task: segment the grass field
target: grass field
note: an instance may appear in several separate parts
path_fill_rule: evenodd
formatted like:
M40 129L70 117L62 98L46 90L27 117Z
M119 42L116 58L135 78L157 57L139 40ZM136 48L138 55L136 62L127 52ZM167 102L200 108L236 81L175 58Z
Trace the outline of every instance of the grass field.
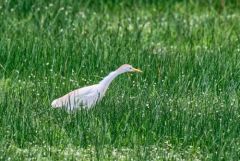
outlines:
M240 4L236 1L226 1L224 5L217 1L196 2L192 1L167 1L163 2L153 1L149 2L141 1L123 1L119 2L103 0L97 2L93 1L62 0L49 2L45 0L24 0L20 1L6 0L0 2L0 160L238 160L240 156L240 49ZM76 88L96 83L110 72L126 62L143 70L143 74L121 75L112 83L103 101L94 108L88 111L80 110L73 114L69 114L63 110L52 109L50 105L52 100Z

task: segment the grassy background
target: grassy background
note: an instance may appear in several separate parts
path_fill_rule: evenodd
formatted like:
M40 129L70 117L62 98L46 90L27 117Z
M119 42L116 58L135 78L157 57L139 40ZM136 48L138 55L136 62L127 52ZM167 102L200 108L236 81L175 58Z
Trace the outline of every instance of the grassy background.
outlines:
M240 64L240 3L236 1L226 1L224 5L219 1L131 1L84 1L68 0L51 1L41 0L36 2L32 0L6 0L0 2L0 132L0 160L21 160L25 159L42 160L110 160L114 159L123 160L159 160L163 159L174 160L238 160L240 155L240 110L239 106ZM61 110L51 109L50 104L52 100L76 88L96 83L111 71L124 63L128 63L143 70L143 74L122 75L113 82L103 101L94 108L88 111L80 110L76 113L70 115Z

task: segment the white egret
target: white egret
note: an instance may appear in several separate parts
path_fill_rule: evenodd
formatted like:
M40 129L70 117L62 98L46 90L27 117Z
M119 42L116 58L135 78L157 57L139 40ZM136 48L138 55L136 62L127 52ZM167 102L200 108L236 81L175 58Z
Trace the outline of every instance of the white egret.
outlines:
M106 91L113 80L119 75L128 72L142 72L141 70L134 68L130 65L129 64L125 64L121 66L116 70L112 72L108 75L101 81L97 84L77 89L59 98L54 100L51 104L53 108L65 108L69 111L75 110L76 109L80 107L85 108L90 108L92 107L103 98L106 92Z

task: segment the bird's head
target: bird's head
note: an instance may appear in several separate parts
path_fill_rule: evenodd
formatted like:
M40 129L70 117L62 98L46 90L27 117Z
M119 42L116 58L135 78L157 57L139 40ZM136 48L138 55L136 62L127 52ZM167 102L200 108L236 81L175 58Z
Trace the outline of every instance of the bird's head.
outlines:
M143 72L139 69L135 69L137 68L132 67L132 65L126 64L123 65L118 68L118 71L122 72L120 73L131 72Z

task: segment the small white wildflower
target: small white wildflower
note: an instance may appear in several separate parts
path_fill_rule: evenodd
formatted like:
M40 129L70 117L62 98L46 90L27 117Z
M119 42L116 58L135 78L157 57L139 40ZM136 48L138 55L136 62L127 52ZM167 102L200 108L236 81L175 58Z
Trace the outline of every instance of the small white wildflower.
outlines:
M128 30L131 31L134 29L133 25L131 23L128 27Z
M148 109L150 107L148 103L147 102L146 106Z
M79 12L79 14L84 20L86 17L86 16L84 12Z

